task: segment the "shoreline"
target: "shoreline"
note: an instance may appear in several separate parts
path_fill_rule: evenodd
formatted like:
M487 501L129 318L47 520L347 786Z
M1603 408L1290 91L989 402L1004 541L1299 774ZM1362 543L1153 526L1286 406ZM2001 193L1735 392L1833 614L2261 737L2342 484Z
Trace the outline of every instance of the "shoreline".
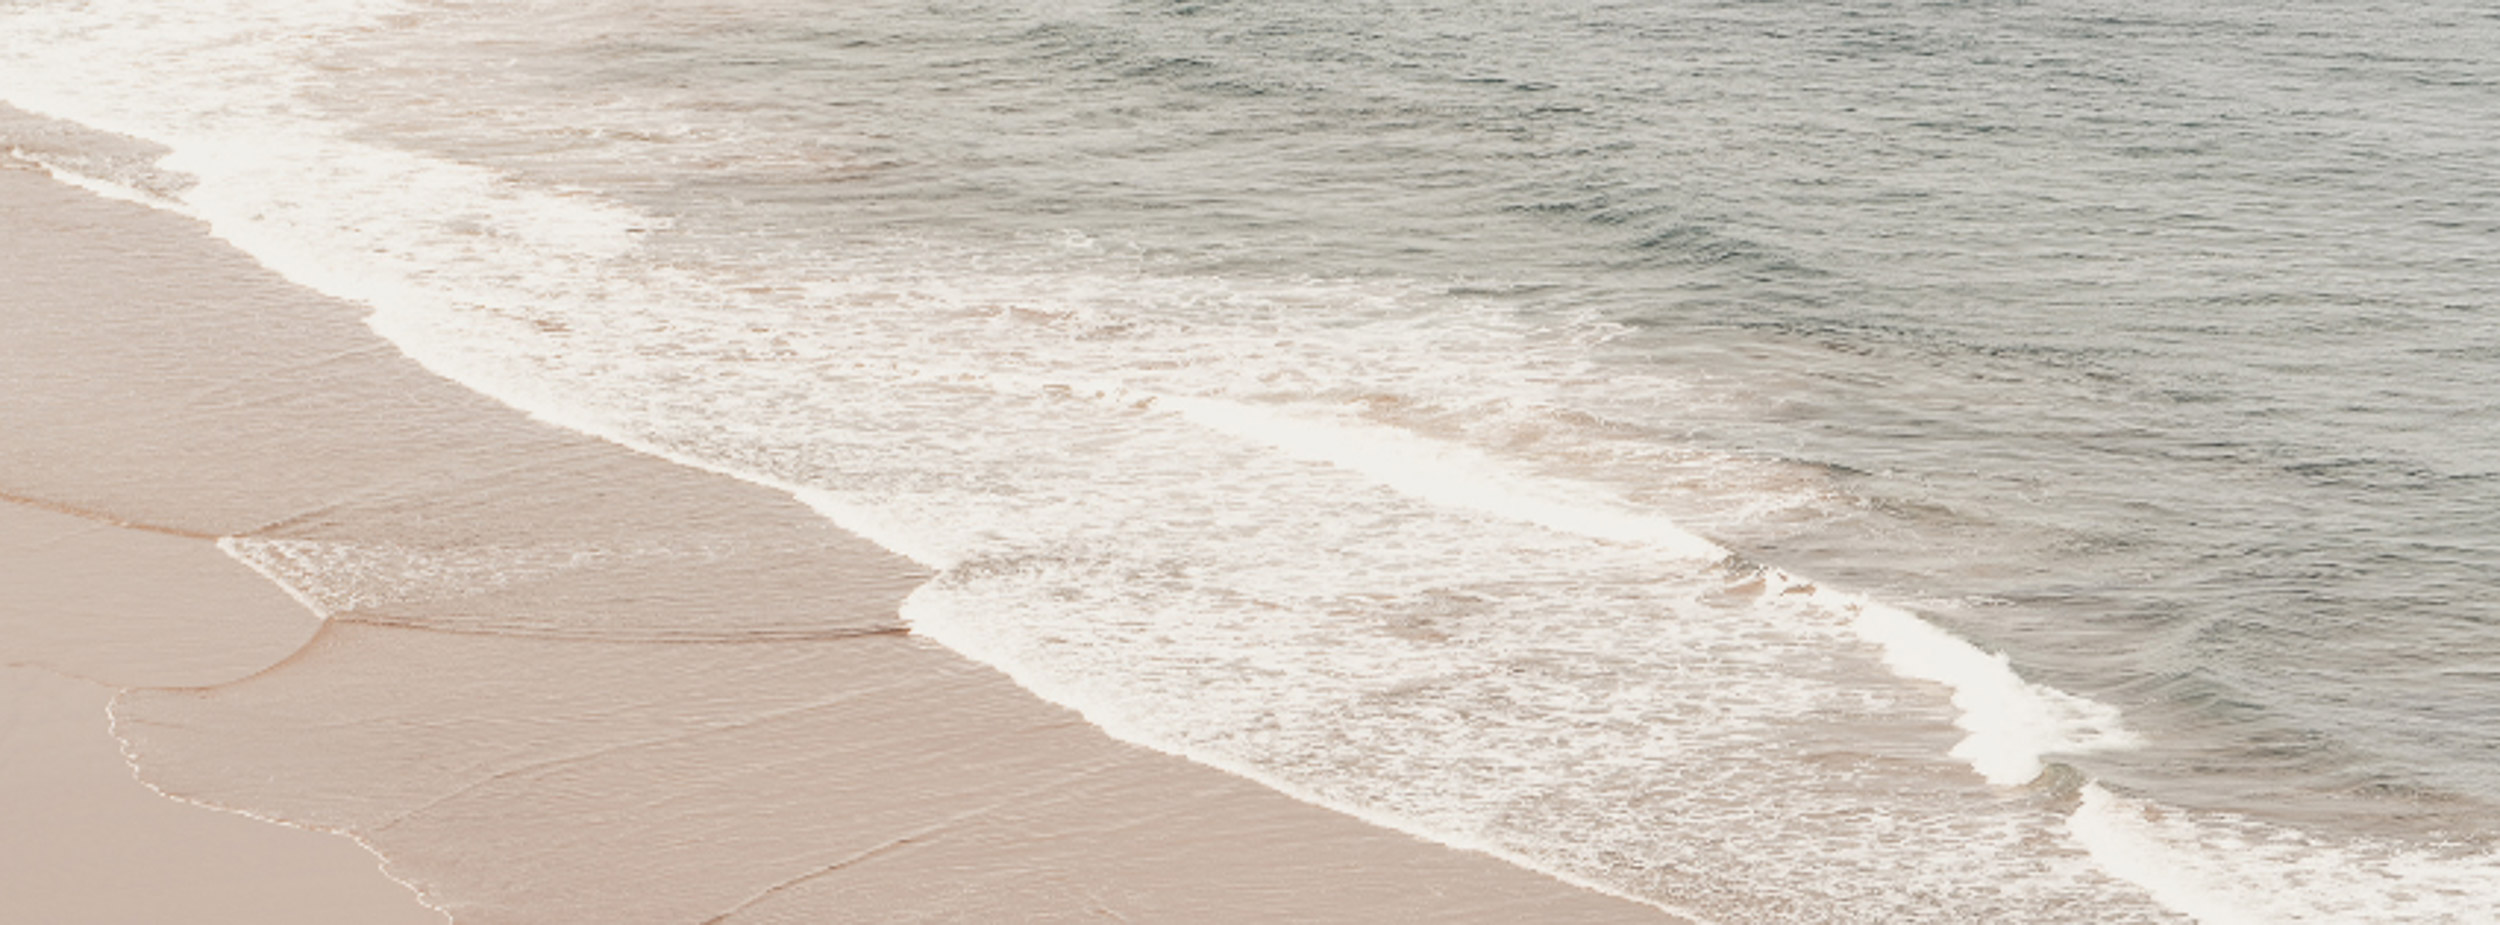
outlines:
M1656 908L1578 888L1507 862L1373 826L1198 764L1123 743L903 627L894 607L923 574L777 493L558 429L427 374L361 325L362 310L292 286L183 218L95 196L26 169L0 169L0 208L12 214L15 288L75 314L0 338L0 354L26 378L0 406L28 426L0 449L0 493L172 533L232 538L237 557L274 579L330 577L332 586L296 590L330 619L263 620L296 643L252 650L265 668L201 686L170 685L153 666L120 677L119 730L148 783L180 798L352 835L383 857L392 874L459 921L804 921L1110 914L1158 920L1674 921ZM161 648L149 633L102 627L87 647L146 654Z
M222 554L208 539L178 537L30 507L13 499L0 502L0 623L0 815L11 821L9 837L0 840L0 890L15 913L46 922L186 921L212 925L276 925L353 922L363 925L421 925L448 921L382 872L380 856L323 833L198 808L165 797L138 779L109 730L111 701L127 684L224 684L284 659L310 636L318 622L275 587ZM123 633L96 632L96 623L108 619Z

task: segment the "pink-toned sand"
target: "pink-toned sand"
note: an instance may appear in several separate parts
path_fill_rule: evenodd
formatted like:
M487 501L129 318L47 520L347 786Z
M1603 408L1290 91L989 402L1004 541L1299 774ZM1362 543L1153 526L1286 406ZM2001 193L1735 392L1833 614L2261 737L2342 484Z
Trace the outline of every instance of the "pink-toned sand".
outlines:
M81 192L18 166L0 170L0 665L0 920L37 922L438 922L418 897L462 923L1029 921L1237 922L1661 922L1667 915L1501 862L1369 825L1180 759L1120 743L984 668L908 633L894 610L921 574L768 489L685 469L536 422L426 374L360 325L361 311L288 285L184 219ZM216 547L221 536L276 574L364 575L311 596L327 621ZM132 778L116 745L166 794L292 824L284 827L163 798Z

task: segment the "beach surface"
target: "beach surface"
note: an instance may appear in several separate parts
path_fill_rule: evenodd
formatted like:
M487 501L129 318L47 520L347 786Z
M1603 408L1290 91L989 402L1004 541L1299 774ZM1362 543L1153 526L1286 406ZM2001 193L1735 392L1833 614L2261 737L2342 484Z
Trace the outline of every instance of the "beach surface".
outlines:
M183 218L76 190L20 165L0 173L0 647L0 799L11 819L0 890L47 922L155 920L158 902L194 921L421 922L447 915L461 923L964 921L1668 921L1666 913L1322 809L1217 770L1120 742L988 669L910 633L896 606L925 575L915 566L844 532L781 492L672 464L540 422L430 375L361 325L362 309L292 286ZM314 565L368 580L289 597L286 575ZM184 805L180 800L285 823L288 828Z

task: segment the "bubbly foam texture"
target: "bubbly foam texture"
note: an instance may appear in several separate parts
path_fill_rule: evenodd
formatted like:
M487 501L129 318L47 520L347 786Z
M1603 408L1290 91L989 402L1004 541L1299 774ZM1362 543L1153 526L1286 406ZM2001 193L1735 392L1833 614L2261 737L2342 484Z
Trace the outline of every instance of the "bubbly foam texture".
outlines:
M1733 560L1678 520L1629 499L1617 475L1679 473L1705 524L1813 502L1748 460L1709 457L1593 424L1577 396L1610 388L1586 354L1603 329L1544 330L1413 283L1214 279L1170 274L1075 243L1013 249L901 239L842 252L754 252L669 234L666 216L375 143L297 98L304 65L385 15L425 12L391 3L257 4L241 0L208 8L104 3L9 13L0 63L12 103L171 146L165 167L197 178L180 203L266 263L308 286L375 306L374 327L432 370L549 420L705 468L784 488L846 527L942 571L905 604L913 627L1128 739L1195 758L1382 822L1721 921L2163 921L2201 912L2195 895L2107 846L2123 836L2222 864L2308 863L2290 853L2209 860L2236 849L2204 828L2126 827L2090 800L2070 824L2053 793L2020 790L2050 757L2130 744L2113 708L2025 682L2006 663L1902 611ZM620 553L579 550L425 551L236 539L228 548L326 613L466 593ZM1644 382L1642 395L1678 395L1682 383Z
M428 603L474 597L500 589L586 568L613 567L638 560L659 560L686 555L688 550L656 547L626 550L595 548L521 547L500 548L472 546L449 549L414 549L398 545L231 537L220 541L220 549L283 586L323 619L411 603Z
M1858 636L1883 648L1885 664L1901 676L1937 682L1952 688L1958 726L1970 734L1951 751L1995 784L2009 786L2030 782L2045 770L2042 759L2049 754L2073 754L2137 746L2141 741L2122 726L2118 709L2021 679L2004 655L1985 652L1900 609L1835 592L1803 585L1792 578L1782 579L1789 588L1807 587L1823 606L1853 614L1852 627Z
M1705 560L1725 557L1728 551L1664 519L1612 508L1600 501L1559 497L1547 486L1516 478L1482 454L1398 430L1306 417L1243 403L1209 399L1174 399L1165 403L1192 421L1213 431L1269 445L1293 456L1356 472L1396 491L1440 508L1469 510L1595 539L1651 546L1668 555Z
M2331 843L2285 828L2227 814L2188 812L2114 794L2097 785L2086 785L2068 829L2104 867L2143 885L2168 906L2220 925L2275 923L2394 922L2488 922L2494 913L2494 885L2500 883L2500 854L2470 846L2426 846L2355 840Z

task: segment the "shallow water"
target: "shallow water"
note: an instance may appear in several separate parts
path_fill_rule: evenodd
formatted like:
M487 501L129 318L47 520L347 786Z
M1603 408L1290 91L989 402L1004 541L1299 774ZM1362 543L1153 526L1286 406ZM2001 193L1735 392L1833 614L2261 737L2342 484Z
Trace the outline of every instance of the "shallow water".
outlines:
M2465 5L2148 5L920 3L257 4L21 2L0 9L0 101L165 146L170 155L30 120L0 139L58 168L191 213L298 281L376 305L375 327L441 374L571 427L794 490L837 522L941 571L905 608L916 627L1114 731L1387 822L1722 921L2477 921L2498 894L2500 631L2487 577L2500 561L2500 250L2498 17ZM238 551L318 602L495 572L492 558L395 577L387 562L240 541Z

